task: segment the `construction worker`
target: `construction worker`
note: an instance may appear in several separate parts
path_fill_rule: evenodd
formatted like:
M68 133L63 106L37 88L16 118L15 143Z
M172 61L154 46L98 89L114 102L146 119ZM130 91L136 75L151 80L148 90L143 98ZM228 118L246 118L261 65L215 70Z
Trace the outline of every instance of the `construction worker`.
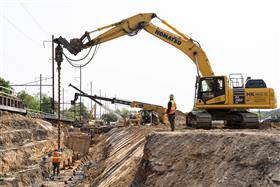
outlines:
M52 154L52 158L53 170L53 176L55 176L55 172L56 172L58 176L59 174L60 160L60 154L56 148Z
M170 100L169 100L167 109L168 119L171 126L171 130L174 131L175 129L175 117L176 107L177 109L176 104L174 100L174 95L172 94L170 94Z
M142 123L142 117L140 113L141 112L136 112L135 117L136 115L136 121L137 119L136 123L139 125L143 124Z
M48 168L49 164L48 158L47 156L43 156L39 164L40 167L42 172L42 175L46 180L49 176L49 166Z

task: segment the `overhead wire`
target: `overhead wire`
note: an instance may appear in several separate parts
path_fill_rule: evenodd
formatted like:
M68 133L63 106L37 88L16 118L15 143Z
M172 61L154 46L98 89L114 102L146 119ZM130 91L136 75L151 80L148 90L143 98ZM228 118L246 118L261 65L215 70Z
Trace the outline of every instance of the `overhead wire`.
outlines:
M35 24L36 24L39 29L47 35L50 35L48 33L41 25L31 13L25 6L21 1L22 0L18 0L18 1L21 6L27 13L32 19Z
M34 40L34 39L29 36L18 27L9 19L5 16L2 14L0 14L2 18L6 20L10 25L14 27L15 31L16 30L24 36L29 40L33 42L34 43L39 44L37 45L42 45L40 44Z
M22 85L26 85L34 83L40 82L40 80L36 80L36 81L29 82ZM48 80L53 78L51 77L47 77L49 78L42 78L41 81L43 81Z

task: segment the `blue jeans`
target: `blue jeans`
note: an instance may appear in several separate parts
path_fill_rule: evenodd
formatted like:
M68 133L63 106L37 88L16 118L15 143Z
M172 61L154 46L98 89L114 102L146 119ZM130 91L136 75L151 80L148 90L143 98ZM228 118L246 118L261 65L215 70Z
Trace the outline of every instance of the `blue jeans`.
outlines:
M168 114L168 119L171 126L171 130L174 131L175 131L175 114Z

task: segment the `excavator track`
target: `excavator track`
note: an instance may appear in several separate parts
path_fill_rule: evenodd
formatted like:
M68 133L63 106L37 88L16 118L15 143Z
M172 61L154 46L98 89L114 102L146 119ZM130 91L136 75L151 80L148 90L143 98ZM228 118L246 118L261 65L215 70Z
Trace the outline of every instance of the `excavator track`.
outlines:
M258 116L256 114L246 111L232 111L234 112L230 112L226 117L227 117L227 122L226 127L229 128L246 128L255 129L260 127L259 124Z
M256 114L249 112L245 110L212 110L208 111L204 110L199 110L197 111L193 111L188 114L186 118L186 121L187 127L196 128L210 129L214 126L212 126L212 121L215 120L219 120L224 121L224 128L241 129L239 128L248 129L257 129L260 127L258 117Z
M206 111L200 110L198 111L193 111L188 114L186 118L186 121L187 127L196 128L203 128L208 129L212 128L212 118L211 114Z

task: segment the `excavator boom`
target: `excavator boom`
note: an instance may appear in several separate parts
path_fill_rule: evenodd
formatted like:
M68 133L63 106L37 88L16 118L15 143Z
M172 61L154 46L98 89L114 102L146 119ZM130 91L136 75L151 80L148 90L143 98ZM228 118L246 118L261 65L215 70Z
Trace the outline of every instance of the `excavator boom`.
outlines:
M154 36L160 39L177 48L187 55L194 62L202 76L213 76L214 73L210 65L206 54L197 42L191 38L180 32L165 21L157 17L156 13L146 13L142 14L138 14L134 16L130 17L119 22L102 27L95 30L91 32L85 32L81 38L75 38L68 41L62 37L55 39L56 44L61 44L72 54L77 55L81 51L88 48L117 38L126 35L133 36L143 29ZM157 18L165 25L170 28L174 32L170 32L163 29L152 24L151 21L153 18ZM92 39L90 36L90 34L97 31L101 31L106 29L110 29L96 37Z

